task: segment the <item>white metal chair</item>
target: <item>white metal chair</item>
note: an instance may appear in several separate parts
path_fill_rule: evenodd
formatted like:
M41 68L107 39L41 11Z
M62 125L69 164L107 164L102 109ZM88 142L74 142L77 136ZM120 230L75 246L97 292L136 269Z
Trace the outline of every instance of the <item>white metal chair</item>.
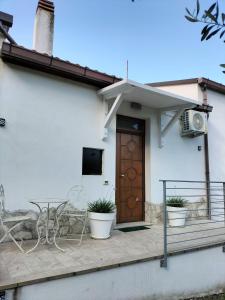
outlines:
M1 243L8 237L10 238L21 251L22 252L24 252L23 248L21 246L12 235L13 230L19 226L25 221L30 219L30 216L20 216L6 217L5 202L5 195L3 186L1 183L0 188L0 225L4 232L2 238L0 239L0 243ZM7 225L11 223L13 225L10 227ZM23 241L24 240L21 240L21 245Z
M61 217L68 217L68 219L72 218L73 219L81 224L81 229L80 238L75 238L73 234L68 233L64 238L60 232L58 236L62 239L67 240L77 240L79 241L79 245L81 245L83 238L84 234L87 234L87 213L87 205L84 204L84 198L83 200L81 196L83 193L83 186L79 185L73 185L75 186L71 187L67 193L66 198L68 202L65 208L62 213Z

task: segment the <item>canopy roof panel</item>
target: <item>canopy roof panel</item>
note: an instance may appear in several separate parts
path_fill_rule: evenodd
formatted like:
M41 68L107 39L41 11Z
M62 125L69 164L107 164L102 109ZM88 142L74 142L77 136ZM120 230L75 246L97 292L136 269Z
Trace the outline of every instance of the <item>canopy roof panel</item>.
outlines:
M101 95L107 100L117 97L121 92L123 95L123 101L135 102L155 109L163 109L169 107L174 107L184 105L199 105L199 102L188 98L165 91L161 90L157 88L148 86L131 80L126 79L102 89L97 92Z

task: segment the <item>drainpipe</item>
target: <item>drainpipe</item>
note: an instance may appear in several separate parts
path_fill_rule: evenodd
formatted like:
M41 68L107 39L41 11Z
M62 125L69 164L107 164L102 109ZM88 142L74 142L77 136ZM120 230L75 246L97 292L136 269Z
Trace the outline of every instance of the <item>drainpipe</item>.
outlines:
M208 133L204 134L204 147L205 165L205 173L206 185L207 203L207 208L208 218L211 219L211 210L210 191L210 171L209 158L208 139ZM207 85L205 83L204 85L200 85L203 95L203 104L208 105L208 104ZM207 121L209 117L209 113L207 113ZM198 81L199 85L201 81L201 79L200 78Z

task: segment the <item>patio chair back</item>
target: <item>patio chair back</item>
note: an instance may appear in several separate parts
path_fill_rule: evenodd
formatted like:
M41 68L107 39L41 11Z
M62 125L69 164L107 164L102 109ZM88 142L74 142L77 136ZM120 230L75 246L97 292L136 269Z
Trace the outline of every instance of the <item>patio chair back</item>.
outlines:
M84 194L84 190L82 185L74 185L69 189L67 193L66 198L68 200L69 204L71 204L76 210L81 211L86 210L87 206L85 199Z

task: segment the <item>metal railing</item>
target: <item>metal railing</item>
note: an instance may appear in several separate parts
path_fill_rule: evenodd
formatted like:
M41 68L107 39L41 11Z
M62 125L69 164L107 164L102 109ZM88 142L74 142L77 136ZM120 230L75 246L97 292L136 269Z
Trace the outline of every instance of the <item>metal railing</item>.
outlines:
M206 182L206 181L162 180L161 180L163 187L163 225L164 251L163 258L161 261L161 267L167 267L167 263L168 255L172 253L198 248L202 246L219 245L223 245L223 250L225 253L225 182L215 181ZM180 208L174 208L175 206Z

